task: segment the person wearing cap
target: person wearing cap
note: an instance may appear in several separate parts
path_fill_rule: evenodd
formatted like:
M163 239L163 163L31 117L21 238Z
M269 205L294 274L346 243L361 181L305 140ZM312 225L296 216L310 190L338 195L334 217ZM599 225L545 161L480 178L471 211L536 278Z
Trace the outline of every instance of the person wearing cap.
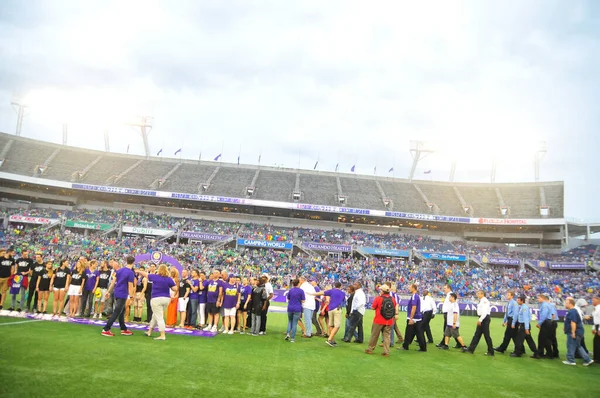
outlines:
M581 299L576 300L575 304L575 308L579 314L580 318L583 320L585 319L584 312L585 306L586 308L588 304L585 299L579 298ZM589 354L589 351L586 346L585 341L585 333L582 337L581 342L581 346L585 352ZM581 358L580 357L577 351L575 354L576 359L577 358Z
M304 323L306 330L302 337L307 338L312 338L312 316L315 309L316 302L314 297L315 293L315 289L307 280L306 276L300 276L300 288L304 291L306 300L302 303L303 311L303 315Z
M261 320L261 324L260 328L259 335L265 335L266 333L267 320L267 316L270 304L270 300L274 297L274 290L272 285L269 280L271 280L268 274L264 273L261 277L265 279L264 288L267 294L266 307L261 313L260 316Z
M587 318L585 319L592 320L593 324L592 333L594 335L593 344L593 359L595 363L600 363L600 295L597 295L592 298L592 303L594 307L593 315L585 317Z
M373 354L375 348L380 334L383 332L384 339L383 340L383 351L382 356L388 357L390 349L390 338L392 327L398 314L397 303L389 294L390 290L389 286L385 285L380 286L380 295L374 299L372 306L375 314L372 326L371 335L368 347L365 351L366 354ZM395 311L395 316L390 319L385 319L380 310L382 307L384 298L391 298Z

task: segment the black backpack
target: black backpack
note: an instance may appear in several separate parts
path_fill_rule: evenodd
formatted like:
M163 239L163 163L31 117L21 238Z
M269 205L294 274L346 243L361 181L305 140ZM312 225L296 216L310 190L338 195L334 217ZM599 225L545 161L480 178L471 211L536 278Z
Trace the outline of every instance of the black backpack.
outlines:
M395 307L393 299L389 296L385 297L384 295L380 310L380 314L384 319L389 320L393 319L395 316Z

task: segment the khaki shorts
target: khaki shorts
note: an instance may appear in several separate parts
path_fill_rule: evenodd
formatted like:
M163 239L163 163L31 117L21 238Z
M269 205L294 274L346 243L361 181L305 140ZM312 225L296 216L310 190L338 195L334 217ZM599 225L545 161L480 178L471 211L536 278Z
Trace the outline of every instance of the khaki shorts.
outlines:
M9 278L8 277L6 278L0 278L0 292L4 292L5 291L8 289L8 282Z
M459 332L459 328L452 328L452 326L446 325L446 328L444 334L445 337L451 337L456 339L461 336L460 335Z
M145 304L146 303L145 296L142 292L136 292L135 294L134 303L134 307L139 308L143 308L143 307Z
M330 310L328 313L328 326L331 327L338 327L338 329L341 325L342 315L342 310L343 309L339 308L334 310Z

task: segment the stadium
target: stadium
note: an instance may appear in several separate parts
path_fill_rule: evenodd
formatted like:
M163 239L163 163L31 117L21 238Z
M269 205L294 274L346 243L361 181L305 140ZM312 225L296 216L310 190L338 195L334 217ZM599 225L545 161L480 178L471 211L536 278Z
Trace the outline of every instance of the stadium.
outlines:
M461 299L465 320L476 311L475 291L483 289L494 305L493 319L505 316L508 290L526 293L534 315L539 314L535 295L550 294L562 320L567 295L589 300L600 286L598 243L589 237L598 231L598 225L571 223L565 220L563 182L479 184L421 181L258 166L116 154L59 145L7 134L0 134L0 170L3 217L3 247L21 250L30 247L49 261L82 256L99 260L160 253L188 269L198 268L206 272L217 267L247 278L268 272L276 293L268 325L268 343L221 341L242 336L192 337L190 329L169 328L169 341L183 346L209 344L198 350L223 350L233 361L225 361L221 370L230 373L242 359L242 351L261 357L263 349L283 350L283 314L275 310L285 303L284 295L295 275L308 274L324 287L338 281L345 285L361 279L371 303L382 283L393 280L404 307L408 282L419 282L420 288L429 290L441 309L444 284L449 280ZM79 323L99 325L105 322L75 318L26 315L22 312L7 311L7 299L2 314L8 325L15 316L55 320L2 329L11 342L11 332L24 333L27 327L44 333L68 333L72 338L89 339L90 327ZM411 366L412 377L448 362L442 358L416 358L407 350L408 359L398 352L398 366ZM315 341L306 339L295 353L297 361L313 353L318 360L331 361L323 343L309 348L304 345ZM336 355L335 361L364 364L360 349ZM563 372L556 361L542 365L545 374L556 377ZM280 395L278 371L270 370L271 395ZM465 358L477 379L478 368L491 366L478 362L489 358ZM501 339L502 319L494 319L493 341ZM525 365L494 362L494 368L519 366L536 367L538 363ZM432 322L435 339L439 338L439 317ZM228 392L232 394L247 391L243 382ZM341 385L338 394L360 393ZM144 330L144 323L130 323L131 330ZM569 375L585 383L590 374ZM372 314L364 315L367 335ZM466 338L475 325L464 325ZM105 341L99 340L96 349L103 351ZM438 354L431 343L429 356ZM210 340L190 343L186 339ZM465 397L476 393L465 389ZM435 395L431 390L422 394Z
M0 397L383 397L589 397L600 396L600 225L596 198L600 192L596 175L600 37L598 3L591 1L560 2L402 1L170 2L133 0L28 2L4 0L0 10L0 237Z

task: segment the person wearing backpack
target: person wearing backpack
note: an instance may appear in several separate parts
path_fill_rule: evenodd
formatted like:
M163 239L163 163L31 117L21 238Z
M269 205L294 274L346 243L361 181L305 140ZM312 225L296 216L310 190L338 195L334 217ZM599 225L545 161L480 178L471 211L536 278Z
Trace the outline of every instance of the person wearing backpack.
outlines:
M373 302L372 307L375 313L372 328L371 335L368 347L364 352L372 355L377 343L379 336L383 330L383 351L382 356L387 357L389 356L390 346L390 336L392 328L398 313L395 299L389 295L390 287L384 284L380 288L380 296L376 297Z

